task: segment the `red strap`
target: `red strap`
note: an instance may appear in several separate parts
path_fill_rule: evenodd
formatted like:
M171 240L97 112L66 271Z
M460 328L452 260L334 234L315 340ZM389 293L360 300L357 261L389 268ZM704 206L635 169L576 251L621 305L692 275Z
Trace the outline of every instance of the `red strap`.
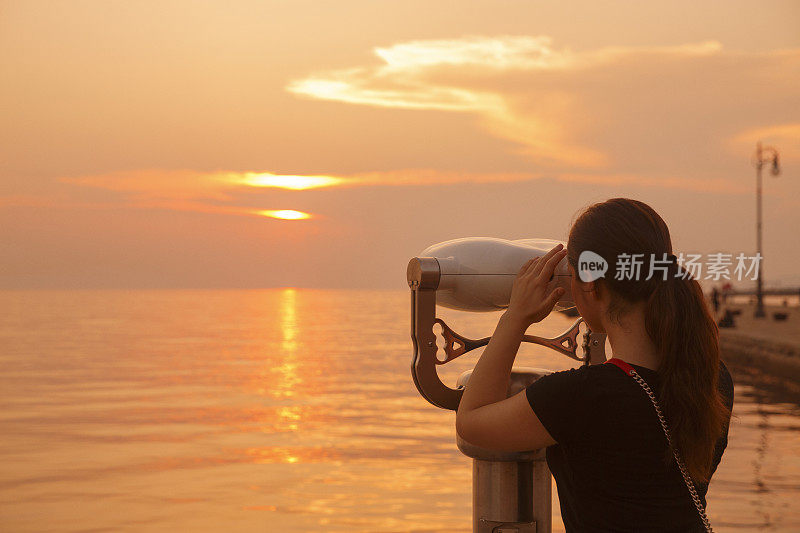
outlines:
M633 367L624 361L618 358L610 358L604 363L610 363L615 365L628 374L632 375L635 371Z

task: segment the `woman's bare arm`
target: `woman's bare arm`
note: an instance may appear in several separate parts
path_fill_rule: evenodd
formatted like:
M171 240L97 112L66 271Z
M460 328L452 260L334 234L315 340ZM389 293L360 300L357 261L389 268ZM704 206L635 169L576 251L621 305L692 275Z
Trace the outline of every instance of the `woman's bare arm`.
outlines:
M515 281L509 308L501 317L494 333L472 373L465 389L457 411L456 430L461 437L474 445L490 449L513 451L532 450L556 443L535 415L523 391L510 398L506 397L512 366L524 334L530 324L542 320L552 309L562 292L559 288L547 294L546 287L558 262L566 255L560 244L543 257L527 262L521 269Z
M504 313L500 319L493 335L469 379L457 411L456 422L457 433L466 441L483 448L504 451L519 451L539 449L556 443L541 423L529 404L524 390L509 398L506 397L511 369L526 328L523 323Z

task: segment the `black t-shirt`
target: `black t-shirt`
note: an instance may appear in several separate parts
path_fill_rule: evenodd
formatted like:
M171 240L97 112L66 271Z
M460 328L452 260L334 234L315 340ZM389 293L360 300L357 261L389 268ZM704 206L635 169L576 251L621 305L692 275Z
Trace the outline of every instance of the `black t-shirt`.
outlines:
M527 387L526 394L534 412L557 443L546 449L547 463L556 481L563 520L567 532L683 532L704 531L699 515L674 459L666 466L664 460L667 442L650 399L635 380L613 364L599 364L557 372L544 376ZM721 361L719 387L729 408L733 405L733 382L726 366ZM637 365L632 365L658 397L659 377L656 371ZM727 431L717 442L712 472L716 470L727 443ZM702 483L696 487L704 506L708 484Z

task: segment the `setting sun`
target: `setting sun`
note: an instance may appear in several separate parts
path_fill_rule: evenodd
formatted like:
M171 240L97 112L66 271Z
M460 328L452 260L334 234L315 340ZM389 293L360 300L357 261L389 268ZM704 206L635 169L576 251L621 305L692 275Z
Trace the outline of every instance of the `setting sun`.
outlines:
M290 220L302 220L311 218L312 214L294 210L260 210L255 212L259 215L279 219Z
M341 183L343 180L340 178L329 176L278 175L267 173L247 173L244 177L238 180L238 182L252 186L259 187L274 187L298 190L330 186Z

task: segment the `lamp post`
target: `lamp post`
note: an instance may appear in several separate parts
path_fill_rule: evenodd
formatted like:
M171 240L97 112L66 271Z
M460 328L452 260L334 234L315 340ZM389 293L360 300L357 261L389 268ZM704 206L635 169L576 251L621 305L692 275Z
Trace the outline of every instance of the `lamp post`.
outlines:
M775 148L768 146L762 147L761 141L758 141L756 151L754 155L753 162L757 170L757 184L756 188L757 202L757 251L760 262L758 269L757 284L757 302L754 317L760 318L765 316L763 301L763 264L762 241L762 175L761 173L764 163L772 163L771 174L776 177L780 172L779 163L779 153Z

